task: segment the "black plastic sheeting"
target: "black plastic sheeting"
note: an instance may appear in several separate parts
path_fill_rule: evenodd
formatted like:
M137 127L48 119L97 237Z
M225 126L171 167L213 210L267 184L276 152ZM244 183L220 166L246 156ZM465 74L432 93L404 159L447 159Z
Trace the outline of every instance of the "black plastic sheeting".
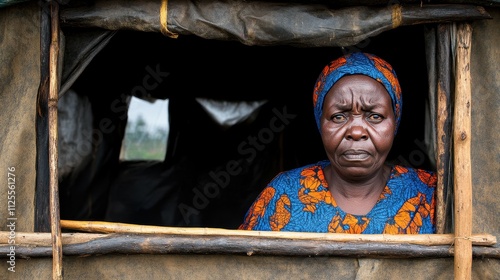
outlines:
M109 200L105 220L110 221L159 225L198 226L233 228L238 226L254 199L270 179L280 171L279 163L276 159L281 157L279 142L286 126L293 119L286 119L287 112L271 103L265 104L256 111L252 120L237 124L227 129L214 122L194 99L174 98L169 101L170 129L169 144L167 150L167 158L162 162L126 161L120 163L117 175L110 187ZM269 122L274 118L281 131L274 131L269 128ZM256 139L256 144L250 142L250 138Z
M335 8L322 4L297 4L228 0L230 1L197 1L169 0L167 7L167 30L171 33L181 35L195 35L202 38L220 40L235 40L247 45L286 45L306 47L345 46L355 45L366 39L402 25L411 25L434 22L482 19L490 17L482 7L463 5L416 5L404 6L390 2L384 5ZM61 22L63 26L78 27L97 27L109 30L120 30L125 29L168 34L162 26L160 15L161 6L159 1L115 1L97 2L81 6L76 5L65 7L61 12Z
M274 3L226 1L222 2L209 1L205 2L194 2L189 5L181 4L183 2L174 0L169 3L169 19L171 31L182 34L191 33L203 38L215 38L221 40L236 38L243 43L249 45L268 45L273 44L314 46L345 46L354 45L366 38L393 28L392 16L393 6L371 7L357 7L338 9L329 9L322 5L293 5Z

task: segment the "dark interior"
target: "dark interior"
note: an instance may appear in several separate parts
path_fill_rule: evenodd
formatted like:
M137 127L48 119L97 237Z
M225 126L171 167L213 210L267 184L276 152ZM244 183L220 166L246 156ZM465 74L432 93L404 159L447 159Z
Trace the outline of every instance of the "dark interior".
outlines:
M358 50L375 54L387 60L396 69L403 91L404 104L401 125L389 160L421 168L434 169L419 143L423 142L425 125L425 104L428 92L423 25L403 27L383 33L352 47L342 48L299 48L287 46L247 46L231 41L215 41L186 36L173 39L154 33L120 31L92 62L73 86L77 93L88 96L91 103L94 129L99 129L99 119L110 118L116 129L102 133L103 138L95 141L92 156L86 159L79 168L60 182L61 219L100 220L153 225L237 228L253 200L277 172L326 159L312 113L312 89L318 74L329 61L345 53ZM170 130L165 161L119 161L120 146L126 123L126 96L145 92L134 89L143 82L147 67L169 74L141 98L169 99L169 114ZM226 129L212 121L196 101L196 97L233 101L269 100L250 119ZM283 126L276 130L270 123L273 119Z

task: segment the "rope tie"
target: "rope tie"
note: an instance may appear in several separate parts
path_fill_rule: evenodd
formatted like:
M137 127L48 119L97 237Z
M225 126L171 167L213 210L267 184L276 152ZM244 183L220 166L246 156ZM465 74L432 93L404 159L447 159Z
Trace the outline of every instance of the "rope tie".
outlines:
M402 6L400 5L393 5L392 8L392 27L395 28L396 28L402 24Z
M464 240L468 240L472 242L473 240L474 239L470 236L455 236L453 241L451 245L450 243L450 248L452 248L455 244L455 240L461 239Z
M464 237L458 236L454 237L456 239L473 240L472 237L468 236L462 236Z
M160 15L161 33L164 35L171 38L178 38L178 34L172 32L168 30L167 23L168 22L167 19L168 15L167 6L168 0L162 0L161 5L160 11Z

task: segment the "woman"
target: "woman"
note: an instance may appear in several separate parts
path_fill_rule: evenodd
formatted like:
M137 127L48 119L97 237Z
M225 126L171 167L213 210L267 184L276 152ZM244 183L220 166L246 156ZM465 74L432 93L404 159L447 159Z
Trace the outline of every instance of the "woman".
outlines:
M313 94L314 112L316 121L328 159L278 174L261 193L247 213L244 222L238 229L308 232L358 233L371 234L401 234L434 233L435 229L434 214L434 192L437 178L433 172L397 165L390 165L385 162L390 150L400 122L402 105L401 89L395 73L391 66L384 60L371 54L354 53L336 59L324 68L316 83Z

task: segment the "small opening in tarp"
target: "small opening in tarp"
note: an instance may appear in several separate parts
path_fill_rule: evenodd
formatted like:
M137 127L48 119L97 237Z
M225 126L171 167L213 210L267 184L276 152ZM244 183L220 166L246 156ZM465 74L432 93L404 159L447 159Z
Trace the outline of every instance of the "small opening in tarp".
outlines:
M168 99L164 100L159 99L151 101L146 101L136 97L132 97L129 104L128 111L128 118L124 137L121 146L120 160L163 160L165 156L169 129L168 116Z
M326 158L312 114L312 89L318 74L329 61L347 52L357 50L373 53L386 59L396 70L403 90L404 102L401 126L389 159L415 167L432 168L424 146L425 104L427 97L427 80L423 26L411 26L389 31L349 48L297 48L288 46L252 47L235 42L206 40L188 36L171 39L158 34L127 31L119 32L106 47L90 64L73 86L71 90L91 104L92 152L83 157L79 164L60 180L61 219L96 220L156 225L237 228L250 205L268 181L279 172ZM165 159L153 161L135 160L120 160L120 152L126 124L129 99L132 95L147 100L168 99L168 116L169 130ZM223 125L211 116L205 105L210 103L219 108L223 104L244 108L249 104L262 104L250 110L244 118L229 125Z

